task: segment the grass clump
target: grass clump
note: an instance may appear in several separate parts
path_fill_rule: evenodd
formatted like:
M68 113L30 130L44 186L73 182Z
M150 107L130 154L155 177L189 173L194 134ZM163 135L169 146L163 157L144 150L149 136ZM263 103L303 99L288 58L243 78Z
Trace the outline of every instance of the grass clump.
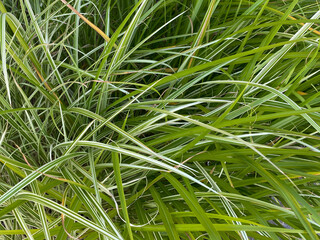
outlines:
M1 132L0 145L1 177L0 182L0 239L102 239L297 239L314 240L319 238L320 229L319 172L320 109L319 78L319 39L320 9L317 2L305 0L279 1L258 0L223 1L122 0L112 1L62 1L1 0L0 5L1 46L0 125Z

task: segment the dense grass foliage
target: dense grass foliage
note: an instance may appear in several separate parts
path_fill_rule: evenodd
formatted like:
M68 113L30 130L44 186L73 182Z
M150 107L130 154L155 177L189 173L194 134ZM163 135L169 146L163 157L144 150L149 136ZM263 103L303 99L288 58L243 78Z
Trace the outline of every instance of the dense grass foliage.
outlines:
M67 2L63 0L1 0L0 5L1 60L0 87L0 174L0 239L8 240L29 239L101 239L200 239L297 239L314 240L319 238L320 228L320 149L320 109L319 44L320 5L314 0L271 1L267 0L139 0L93 1L75 0Z

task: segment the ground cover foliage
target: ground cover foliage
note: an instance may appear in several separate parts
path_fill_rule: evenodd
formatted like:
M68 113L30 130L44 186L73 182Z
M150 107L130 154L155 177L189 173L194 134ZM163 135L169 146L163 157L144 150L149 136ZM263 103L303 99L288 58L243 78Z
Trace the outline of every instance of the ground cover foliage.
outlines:
M184 239L318 239L320 231L319 164L320 117L319 68L319 1L217 0L161 0L71 1L1 0L0 4L1 62L0 109L0 162L0 239Z

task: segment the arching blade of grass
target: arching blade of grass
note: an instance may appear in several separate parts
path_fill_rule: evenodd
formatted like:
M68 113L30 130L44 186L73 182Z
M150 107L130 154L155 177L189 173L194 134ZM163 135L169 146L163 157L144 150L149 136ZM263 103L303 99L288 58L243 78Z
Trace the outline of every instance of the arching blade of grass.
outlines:
M0 204L1 204L13 197L20 191L29 184L45 173L49 170L53 168L58 166L63 162L69 159L74 158L80 155L80 153L74 153L72 154L66 155L56 159L54 161L50 162L39 168L35 170L30 174L27 176L20 182L0 197Z
M56 234L57 236L57 238L63 239L68 237L67 233L72 233L72 229L75 224L70 218L66 218L64 221L64 227L61 227L60 231ZM82 205L81 201L80 201L76 195L75 195L72 200L70 205L69 208L71 211L78 212L80 209Z
M19 208L13 210L14 215L18 222L20 226L23 230L24 234L29 238L27 239L33 240L34 240L34 239L22 215L19 210Z
M80 223L86 227L90 228L110 238L111 239L118 239L117 237L113 235L108 231L98 225L97 224L87 220L87 219L76 213L71 211L65 207L62 206L52 201L40 196L30 193L21 193L17 196L19 200L20 199L25 199L29 201L33 201L49 208L60 213L62 213L68 217Z
M49 227L48 226L46 213L44 207L39 204L37 204L37 206L43 229L45 240L49 240L51 239ZM31 185L32 189L35 193L40 194L40 190L37 182L32 182Z

